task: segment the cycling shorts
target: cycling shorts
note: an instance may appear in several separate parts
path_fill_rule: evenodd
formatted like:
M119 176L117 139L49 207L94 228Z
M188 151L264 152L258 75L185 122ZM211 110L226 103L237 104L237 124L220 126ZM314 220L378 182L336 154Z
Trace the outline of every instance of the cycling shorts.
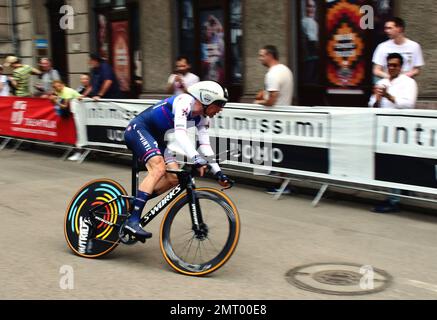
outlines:
M127 127L124 135L126 146L132 151L134 156L141 162L146 163L152 158L158 156L164 157L166 165L167 164L177 161L173 153L167 148L167 144L163 138L157 138L152 134L150 129L145 126L132 123Z

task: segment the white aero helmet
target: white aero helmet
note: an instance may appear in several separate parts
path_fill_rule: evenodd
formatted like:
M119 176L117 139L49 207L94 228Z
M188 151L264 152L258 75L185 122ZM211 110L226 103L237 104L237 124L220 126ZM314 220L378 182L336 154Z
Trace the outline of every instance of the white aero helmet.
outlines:
M201 102L204 107L208 107L210 105L214 103L222 107L227 103L229 98L227 89L222 86L218 83L214 81L201 81L187 88L188 93L196 99Z

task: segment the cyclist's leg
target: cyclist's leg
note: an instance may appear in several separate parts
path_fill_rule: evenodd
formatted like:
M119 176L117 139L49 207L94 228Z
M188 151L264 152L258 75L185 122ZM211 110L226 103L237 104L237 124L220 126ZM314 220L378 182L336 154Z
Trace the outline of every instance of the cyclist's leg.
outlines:
M146 166L148 173L144 179L141 183L139 187L139 191L146 193L150 195L154 194L155 190L157 190L157 186L161 183L161 181L165 180L166 174L166 167L164 159L162 156L156 156L151 158L147 161Z
M137 157L139 161L143 161L146 165L148 172L148 174L140 185L137 192L137 196L134 200L133 205L133 209L126 225L126 230L137 236L144 238L150 238L152 235L141 228L140 223L141 214L148 200L153 197L153 192L157 183L164 177L166 172L164 159L162 154L155 139L146 128L138 126L129 126L125 133L125 140L128 147L133 151L134 157Z
M176 174L166 173L163 178L157 183L155 187L154 194L160 195L166 192L180 183ZM161 147L162 144L164 146L160 148L164 156L165 160L166 168L170 170L177 170L180 168L173 153L166 147L164 142L161 143L163 144L159 143Z

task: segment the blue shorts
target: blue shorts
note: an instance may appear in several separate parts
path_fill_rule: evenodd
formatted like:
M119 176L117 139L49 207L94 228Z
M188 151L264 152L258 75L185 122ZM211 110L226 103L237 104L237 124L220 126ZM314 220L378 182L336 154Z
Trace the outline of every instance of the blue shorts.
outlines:
M127 128L124 135L126 146L132 151L134 156L141 162L146 163L152 158L156 156L164 157L166 164L177 161L174 155L167 147L167 144L161 136L161 138L157 138L151 133L149 129L144 126L140 126L132 122Z

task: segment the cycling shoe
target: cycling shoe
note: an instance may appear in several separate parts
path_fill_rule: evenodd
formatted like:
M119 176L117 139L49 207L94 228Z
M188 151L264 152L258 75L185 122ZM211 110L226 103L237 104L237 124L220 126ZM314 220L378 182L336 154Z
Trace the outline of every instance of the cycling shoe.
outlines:
M140 241L144 243L146 239L149 239L153 237L152 233L145 231L139 224L139 222L132 222L128 221L123 227L123 231L130 234Z

